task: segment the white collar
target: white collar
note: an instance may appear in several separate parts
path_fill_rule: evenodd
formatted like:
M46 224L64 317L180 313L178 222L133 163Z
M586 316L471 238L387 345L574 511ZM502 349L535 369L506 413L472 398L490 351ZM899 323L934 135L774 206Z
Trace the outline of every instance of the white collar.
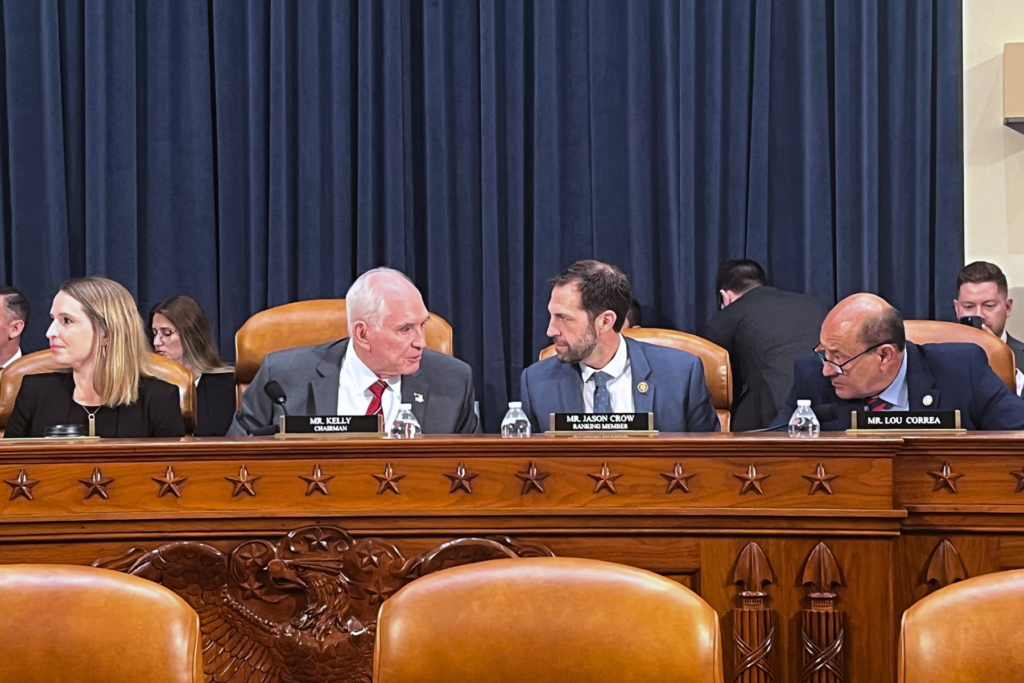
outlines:
M877 397L900 409L905 410L909 409L909 389L906 378L908 363L908 353L904 350L901 367L891 384L882 392Z
M3 364L2 368L5 368L12 363L22 357L22 352L19 346L15 353L7 362Z
M583 382L587 382L594 373L601 371L610 375L612 380L620 376L625 372L628 362L628 352L623 335L620 333L618 336L619 341L617 349L612 359L602 368L598 369L592 368L580 362Z
M1006 329L1004 327L1004 330L1000 338L1004 343L1008 343L1008 334Z
M343 372L354 385L354 389L358 391L365 391L375 382L381 379L364 364L351 342L343 359ZM391 389L395 390L401 380L401 376L396 376L384 380Z

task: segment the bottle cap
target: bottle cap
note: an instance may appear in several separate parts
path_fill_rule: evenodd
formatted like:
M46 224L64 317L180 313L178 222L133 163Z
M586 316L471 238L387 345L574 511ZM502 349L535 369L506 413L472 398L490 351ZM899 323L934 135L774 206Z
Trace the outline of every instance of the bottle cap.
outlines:
M400 410L411 410L412 404L410 403L401 403L399 407ZM808 404L809 406L809 401Z
M797 402L797 406L800 407L808 407L808 409L811 405L811 401L808 399L799 399Z
M508 406L509 406L510 409L521 408L523 403L519 402L509 402Z

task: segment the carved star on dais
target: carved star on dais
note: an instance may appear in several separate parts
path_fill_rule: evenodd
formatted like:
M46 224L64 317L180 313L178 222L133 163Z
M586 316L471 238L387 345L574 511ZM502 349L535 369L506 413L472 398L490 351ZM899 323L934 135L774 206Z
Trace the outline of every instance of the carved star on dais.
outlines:
M87 487L84 499L87 500L93 496L98 495L104 499L109 499L109 495L106 488L116 480L103 477L101 470L97 465L89 479L80 479L79 481Z
M10 500L14 500L19 497L23 497L30 501L34 500L32 488L40 482L36 480L29 479L26 469L20 469L16 478L12 480L3 480L12 487Z
M615 485L615 480L622 476L619 474L612 474L607 462L603 462L599 473L588 473L588 476L595 480L595 485L594 494L599 493L604 487L612 494L618 494Z
M517 472L515 476L523 481L523 485L521 495L527 494L531 489L535 489L541 493L545 493L542 482L551 474L539 472L535 462L532 460L526 472Z
M383 475L373 474L371 475L379 482L379 486L377 494L380 495L389 490L393 491L396 495L400 495L400 491L397 483L407 475L396 475L390 462L389 461L385 467Z
M685 493L690 493L688 480L696 475L696 472L684 474L682 464L677 461L674 465L673 469L671 473L659 473L663 477L668 481L666 494L671 494L674 490L679 490Z
M232 498L240 495L243 491L250 496L255 497L254 483L262 477L258 476L251 477L248 472L247 468L244 464L239 467L239 473L237 477L225 477L225 479L232 483L234 487L232 494Z
M761 483L764 479L768 478L771 474L758 474L754 465L750 464L746 473L742 474L733 473L733 476L744 481L739 495L744 495L749 491L753 490L759 495L763 494Z
M323 476L320 464L315 464L311 476L299 475L299 478L307 483L307 488L304 495L309 496L318 491L325 495L330 495L326 484L337 475Z
M816 467L816 471L814 475L800 475L804 478L812 482L808 495L813 495L816 491L821 490L830 495L832 495L831 481L838 477L838 474L827 474L824 465L819 462Z
M472 495L471 481L479 475L475 473L468 473L462 461L457 466L455 474L445 472L445 476L450 479L451 484L450 495L461 489L467 493Z
M1020 493L1018 492L1024 491L1024 467L1019 471L1012 471L1009 473L1017 479L1017 485L1015 493ZM13 492L12 494L12 500L13 498Z
M188 477L176 477L173 467L169 465L166 469L163 479L155 477L151 479L161 485L158 492L158 498L161 498L169 492L177 498L181 497L180 485L187 481Z
M948 487L953 494L957 493L956 484L956 480L965 475L961 473L954 473L949 462L945 461L942 467L941 471L929 471L928 474L936 478L935 484L933 488L933 492L939 490L944 487Z

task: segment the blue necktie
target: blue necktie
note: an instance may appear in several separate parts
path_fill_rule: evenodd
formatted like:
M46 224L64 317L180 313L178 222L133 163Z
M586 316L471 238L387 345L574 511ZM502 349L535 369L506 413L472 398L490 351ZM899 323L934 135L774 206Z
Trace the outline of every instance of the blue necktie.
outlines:
M593 408L594 413L612 413L610 394L606 384L613 378L607 373L599 371L593 374L592 378L595 383L595 390Z

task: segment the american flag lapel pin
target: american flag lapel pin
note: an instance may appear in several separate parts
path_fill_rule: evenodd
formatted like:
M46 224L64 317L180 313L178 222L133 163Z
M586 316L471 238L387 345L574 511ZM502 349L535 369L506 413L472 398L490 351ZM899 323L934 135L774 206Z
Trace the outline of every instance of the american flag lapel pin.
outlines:
M423 403L425 399L423 394L414 392L413 397L415 402L419 403Z

